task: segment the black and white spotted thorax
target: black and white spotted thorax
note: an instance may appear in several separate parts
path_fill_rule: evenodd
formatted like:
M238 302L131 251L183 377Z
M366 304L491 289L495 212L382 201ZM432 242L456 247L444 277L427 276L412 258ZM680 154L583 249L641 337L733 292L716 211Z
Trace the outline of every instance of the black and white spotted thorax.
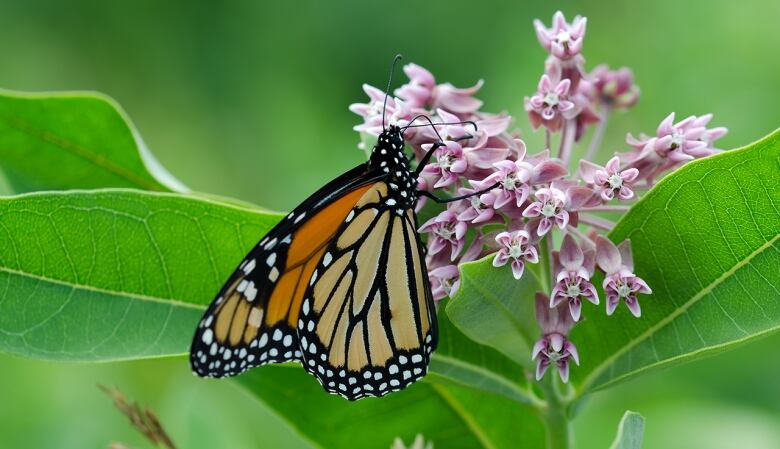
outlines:
M391 125L379 135L377 143L373 149L369 162L371 168L380 172L387 174L386 182L388 186L388 195L384 200L386 205L397 210L398 215L404 214L406 210L414 208L417 200L417 179L410 167L409 160L404 152L405 144L401 129L397 126Z

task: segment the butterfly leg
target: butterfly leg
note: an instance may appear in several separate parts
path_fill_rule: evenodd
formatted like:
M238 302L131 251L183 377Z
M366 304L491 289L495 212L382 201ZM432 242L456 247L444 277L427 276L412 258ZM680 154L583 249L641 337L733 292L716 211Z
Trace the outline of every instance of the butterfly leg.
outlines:
M420 161L414 173L415 177L419 176L424 167L427 165L435 150L446 144L442 141L438 141L433 143L432 147L428 150ZM457 142L470 139L474 137L474 136L467 134L461 137L452 139L452 141Z

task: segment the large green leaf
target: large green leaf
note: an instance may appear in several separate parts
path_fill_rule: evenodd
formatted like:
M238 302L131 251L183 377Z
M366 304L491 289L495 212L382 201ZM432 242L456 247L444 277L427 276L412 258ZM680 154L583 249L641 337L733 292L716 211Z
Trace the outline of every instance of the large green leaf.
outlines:
M58 360L98 361L186 354L197 321L213 295L253 244L279 220L281 216L181 195L123 190L104 190L61 193L29 194L0 199L0 350L26 356ZM444 319L442 323L441 343L432 364L432 380L477 388L503 395L516 401L530 403L536 399L528 395L520 367L491 349L474 343L461 334Z
M30 194L0 199L0 350L33 357L72 360L109 360L181 354L187 350L195 325L205 306L249 248L278 220L280 216L178 195L122 190L107 191Z
M475 341L497 349L516 363L525 366L530 364L531 347L538 332L534 310L534 296L539 287L533 272L527 269L521 280L515 280L508 266L497 268L492 265L492 255L481 260L461 265L460 287L454 296L447 302L446 311L450 319L462 332Z
M88 93L27 94L0 90L0 165L14 191L18 193L41 190L58 190L88 188L119 187L158 191L183 191L188 190L160 165L145 146L138 133L126 115L113 100L100 94Z
M619 424L617 434L615 439L609 449L641 449L644 433L644 418L638 413L630 411L626 411Z
M418 383L400 392L381 398L370 398L350 403L341 398L324 394L317 382L297 366L280 366L254 370L237 379L255 396L285 419L315 446L325 448L388 448L396 436L409 443L419 433L438 447L451 449L480 448L491 449L524 447L535 448L544 446L544 427L532 408L495 395L487 395L471 389L427 383Z
M688 164L662 181L627 214L610 235L615 242L631 239L636 271L653 289L653 295L640 297L642 319L633 318L622 305L611 318L602 313L589 313L585 322L574 329L572 336L580 351L582 365L571 373L579 394L605 387L640 373L714 353L778 330L780 325L780 149L780 131L746 147Z

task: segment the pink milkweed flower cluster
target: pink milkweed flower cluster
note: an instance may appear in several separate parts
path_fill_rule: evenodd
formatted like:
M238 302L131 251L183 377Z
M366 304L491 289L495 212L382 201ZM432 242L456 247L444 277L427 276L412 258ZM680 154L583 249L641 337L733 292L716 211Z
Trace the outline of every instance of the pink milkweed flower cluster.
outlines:
M604 300L606 315L620 314L620 302L632 316L641 317L640 295L651 295L651 289L635 270L629 240L615 244L602 235L612 230L615 214L624 213L665 173L695 159L718 153L713 143L728 131L724 127L708 128L712 115L692 116L677 122L673 112L660 123L654 136L627 134L627 149L600 159L598 151L610 113L628 110L637 103L640 94L630 68L611 69L601 64L588 73L582 53L587 19L579 16L570 22L558 11L550 28L537 20L534 24L538 40L548 54L538 87L523 102L531 127L545 132L545 147L529 149L518 131L509 129L514 119L506 114L481 111L483 102L476 97L483 85L482 79L466 89L439 82L430 71L414 63L403 67L409 80L388 97L384 123L404 126L420 113L443 125L407 128L403 137L418 161L435 146L430 161L421 171L417 187L441 197L471 195L451 203L419 227L427 243L426 264L435 301L456 295L460 284L459 264L490 256L495 267L508 266L514 280L527 277L530 263L547 275L549 290L536 293L537 320L542 333L530 356L537 361L536 375L539 380L552 365L565 383L570 375L570 361L579 364L579 352L569 337L570 330L584 321L583 316ZM354 128L366 138L381 133L384 95L378 88L364 86L369 102L350 106L364 121ZM591 135L584 158L572 162L573 147L587 135ZM604 276L599 286L592 282L597 272ZM425 197L418 200L418 210L425 206Z

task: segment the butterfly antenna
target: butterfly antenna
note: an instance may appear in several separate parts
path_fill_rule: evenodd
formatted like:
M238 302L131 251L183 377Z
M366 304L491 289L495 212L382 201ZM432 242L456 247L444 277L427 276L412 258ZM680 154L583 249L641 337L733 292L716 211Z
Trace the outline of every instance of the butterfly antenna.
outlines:
M474 121L468 120L461 121L455 122L441 122L433 123L428 116L422 114L413 118L406 126L402 127L402 130L405 130L409 128L414 128L428 126L432 126L461 125L468 124L472 126L476 132L478 130L478 126ZM425 118L428 120L429 124L412 125L413 122L421 118Z
M439 142L444 140L437 130L435 125L439 125L440 123L434 124L430 118L426 114L421 114L414 117L407 125L402 128L402 132L409 128L419 127L424 126L430 126L439 138ZM424 119L428 121L428 124L416 125L410 125L415 121L419 119Z
M385 130L385 115L387 100L392 83L392 79L397 62L402 59L402 54L397 54L394 58L391 67L388 79L388 82L386 90L386 94L384 100L382 114L382 129Z

